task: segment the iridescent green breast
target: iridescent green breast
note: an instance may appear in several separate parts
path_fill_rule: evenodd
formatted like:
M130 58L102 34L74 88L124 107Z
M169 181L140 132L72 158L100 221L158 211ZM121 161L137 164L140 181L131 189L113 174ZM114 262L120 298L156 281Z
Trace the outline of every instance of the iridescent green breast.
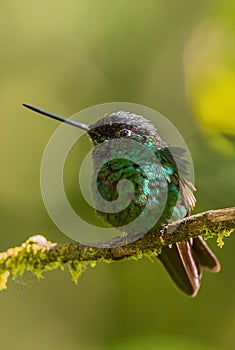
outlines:
M148 154L152 152L152 157L149 158L142 149L130 151L127 144L125 159L125 148L122 144L122 157L117 158L116 149L110 149L110 145L102 152L99 151L94 154L94 167L97 167L93 181L93 190L96 186L101 197L110 203L111 213L104 210L97 210L97 213L108 223L112 226L119 228L133 222L141 215L145 215L146 225L150 221L157 227L172 221L178 220L186 215L187 209L183 202L180 191L179 178L176 165L173 158L171 159L172 163L166 162L159 151L156 152L156 148L151 140L147 140L143 145L146 149ZM122 180L128 180L132 185L131 187L126 181L123 187L118 187ZM135 231L142 230L137 221ZM120 205L116 205L116 201L121 197ZM99 202L96 195L94 197L95 204ZM100 168L100 162L101 158L104 165ZM147 216L145 213L146 206L148 206ZM123 209L123 203L127 204Z

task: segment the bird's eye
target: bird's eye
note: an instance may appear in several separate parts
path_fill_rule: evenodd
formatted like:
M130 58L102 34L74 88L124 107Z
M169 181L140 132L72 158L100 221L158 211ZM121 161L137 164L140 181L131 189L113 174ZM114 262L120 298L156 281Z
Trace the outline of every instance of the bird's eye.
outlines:
M122 129L120 132L120 136L123 137L131 136L132 133L131 130L127 129Z

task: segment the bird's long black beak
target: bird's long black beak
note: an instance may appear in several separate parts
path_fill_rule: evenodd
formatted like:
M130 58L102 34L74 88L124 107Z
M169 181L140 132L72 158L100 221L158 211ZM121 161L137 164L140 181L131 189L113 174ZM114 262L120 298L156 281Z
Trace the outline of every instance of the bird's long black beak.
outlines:
M61 122L63 122L83 130L89 131L90 129L89 125L78 122L71 119L65 118L61 116L57 115L54 114L38 108L27 104L23 104L23 106L36 112L49 117L57 120Z

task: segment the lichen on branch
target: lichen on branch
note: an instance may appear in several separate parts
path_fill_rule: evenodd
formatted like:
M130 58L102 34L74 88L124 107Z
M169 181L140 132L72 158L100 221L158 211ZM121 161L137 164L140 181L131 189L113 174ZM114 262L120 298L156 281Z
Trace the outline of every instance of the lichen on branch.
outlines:
M159 254L164 246L168 246L177 242L181 242L193 237L201 236L205 239L216 237L217 246L222 247L224 243L224 238L229 236L235 228L235 207L224 209L212 210L194 215L188 217L166 226L161 231L151 230L133 243L124 242L122 237L123 245L117 247L117 240L110 240L106 246L100 247L93 247L82 244L78 242L68 243L53 243L47 240L44 236L40 235L32 236L24 243L18 247L11 248L4 252L0 253L0 290L6 289L9 276L22 276L26 271L30 271L39 278L43 278L43 272L54 270L60 268L63 270L65 265L67 264L73 280L76 283L84 270L89 266L94 267L98 261L109 262L117 261L123 259L138 259L146 256L150 258Z

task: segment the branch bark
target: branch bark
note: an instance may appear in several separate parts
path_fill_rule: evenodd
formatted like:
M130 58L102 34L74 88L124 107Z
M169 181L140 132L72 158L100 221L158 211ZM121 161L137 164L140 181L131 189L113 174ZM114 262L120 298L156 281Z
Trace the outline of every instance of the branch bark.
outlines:
M219 248L224 245L223 239L228 236L235 228L235 207L216 210L212 210L190 216L167 226L159 231L151 230L146 234L134 242L128 244L128 237L120 239L123 245L117 246L119 238L111 240L103 247L92 247L79 243L53 243L49 241L44 237L40 235L31 237L19 247L11 248L0 254L0 290L6 289L7 280L10 275L14 276L21 275L26 271L32 271L39 279L44 271L53 270L59 267L63 269L65 264L67 264L72 275L73 282L77 282L80 275L88 266L95 266L97 261L111 262L127 258L138 259L144 256L151 257L156 256L161 253L161 249L166 246L194 237L201 236L205 239L215 237Z

